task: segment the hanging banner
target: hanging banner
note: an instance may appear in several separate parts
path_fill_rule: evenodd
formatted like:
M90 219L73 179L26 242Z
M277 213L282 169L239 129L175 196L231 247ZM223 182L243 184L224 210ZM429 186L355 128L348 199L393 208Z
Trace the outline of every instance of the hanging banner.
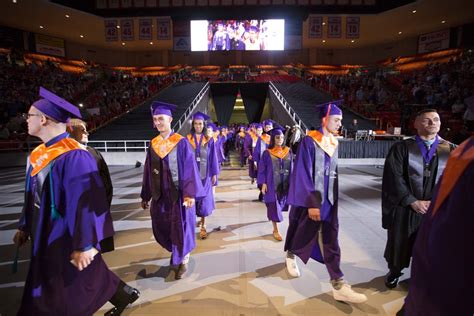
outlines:
M117 20L115 19L111 20L106 20L104 21L105 33L105 39L107 42L114 41L118 41L118 37Z
M450 30L447 29L439 31L420 35L418 39L418 53L426 53L449 48L450 42Z
M142 40L152 40L152 19L150 18L146 18L148 19L139 19L139 39Z
M323 17L319 16L315 17L311 17L310 15L309 20L309 24L308 22L309 28L308 37L311 38L322 38L323 33L322 29Z
M133 19L123 19L120 21L121 29L121 40L124 41L133 41L134 39L133 24L134 26Z
M360 17L346 17L346 38L353 39L358 39L360 35Z
M173 46L175 51L190 51L191 49L190 34L190 22L188 21L174 21L173 24Z
M341 19L341 17L328 17L328 28L327 37L330 38L341 38L342 34Z
M64 40L62 39L49 36L40 34L35 34L36 52L45 54L50 55L65 57L65 51Z
M157 39L160 40L167 40L171 39L171 22L169 18L158 18L157 21Z

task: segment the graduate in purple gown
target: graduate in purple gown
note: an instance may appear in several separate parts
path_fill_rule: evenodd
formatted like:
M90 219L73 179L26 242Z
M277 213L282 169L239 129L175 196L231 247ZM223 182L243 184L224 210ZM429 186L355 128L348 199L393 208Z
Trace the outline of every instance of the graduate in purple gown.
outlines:
M418 232L417 238L413 251L410 285L408 295L405 300L404 315L409 316L441 316L445 315L468 316L474 315L474 231L473 227L474 219L474 135L451 153L441 179L434 192L432 201Z
M217 127L217 129L215 133L216 135L217 140L216 143L216 152L218 159L219 166L222 165L225 160L225 156L224 147L226 139L222 132L222 128L221 127Z
M343 274L340 267L340 250L338 242L338 175L337 171L338 149L338 140L333 136L341 126L342 110L335 104L328 103L320 106L321 129L309 132L303 139L299 147L291 177L288 198L288 203L291 207L289 218L290 222L286 238L285 249L287 253L286 264L289 274L294 277L300 277L300 272L296 263L295 254L305 263L311 258L325 264L328 271L333 289L333 295L336 300L358 303L365 302L367 299L365 295L357 293L347 284L343 281Z
M195 248L195 234L196 218L195 199L202 197L202 184L198 169L195 162L194 151L189 142L182 136L173 132L171 128L172 114L176 106L155 100L151 107L154 124L160 134L151 141L145 161L141 196L143 209L150 207L152 222L153 233L156 240L160 245L171 253L170 266L175 272L175 278L180 280L186 271L191 251ZM151 207L149 203L151 199Z
M252 158L254 165L254 169L255 175L258 175L258 165L263 153L268 147L270 143L270 135L266 133L264 135L263 132L263 126L260 124L255 124L257 139L255 146L252 153ZM258 184L259 194L258 200L263 202L263 194L261 190L261 186L259 185Z
M100 253L100 242L114 233L105 190L94 157L80 144L69 136L66 130L67 123L71 117L81 118L79 109L46 89L40 88L41 99L33 103L27 114L28 133L41 139L43 143L34 149L28 159L25 192L25 202L18 230L13 240L19 247L30 239L32 247L31 260L20 309L17 315L92 315L109 300L116 306L106 315L118 315L130 303L137 299L139 293L127 286L113 273L109 270Z
M186 136L194 151L195 161L199 171L201 180L202 181L204 197L196 201L196 215L201 218L198 224L200 228L200 239L207 239L207 233L205 223L205 218L212 214L215 207L213 188L217 182L217 177L219 173L219 167L214 139L205 135L204 130L207 128L205 122L211 117L201 112L197 112L193 115L191 132Z
M245 156L244 143L246 135L245 128L244 126L239 126L238 131L235 137L235 147L238 152L239 150L240 156L240 164L242 168L246 163L246 161L247 157Z
M258 165L258 171L257 182L264 196L263 198L267 208L267 216L273 225L273 237L278 241L282 241L282 237L279 232L277 223L283 221L283 211L288 211L287 198L290 176L292 168L292 154L289 147L284 146L284 130L280 127L276 127L267 133L271 138L270 144L268 149L264 151Z
M412 249L414 244L419 226L431 202L432 194L434 188L443 171L450 153L454 149L455 145L441 138L436 134L440 131L441 121L439 116L435 109L425 109L417 113L414 125L417 131L417 135L394 144L386 157L382 183L382 227L387 230L387 241L384 256L387 262L389 270L385 277L385 285L389 288L395 288L404 268L409 267Z
M248 160L248 164L249 176L251 180L252 185L255 181L256 177L256 170L252 155L258 139L257 131L257 124L253 123L250 125L250 129L245 138L243 148L245 152L245 156L246 156Z

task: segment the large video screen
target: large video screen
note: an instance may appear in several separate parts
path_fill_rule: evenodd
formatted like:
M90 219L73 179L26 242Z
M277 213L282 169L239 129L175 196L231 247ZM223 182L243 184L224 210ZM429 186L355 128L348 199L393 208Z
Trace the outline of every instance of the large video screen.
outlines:
M272 50L284 50L284 35L285 27L283 19L268 19L264 20L218 20L214 21L200 20L191 20L191 51L219 51L238 50L245 51Z

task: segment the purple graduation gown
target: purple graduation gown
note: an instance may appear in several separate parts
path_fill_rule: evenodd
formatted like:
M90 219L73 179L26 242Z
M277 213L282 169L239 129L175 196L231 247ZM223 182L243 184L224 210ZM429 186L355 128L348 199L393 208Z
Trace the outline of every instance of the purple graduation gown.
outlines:
M215 208L215 203L213 191L212 177L215 176L217 177L219 173L219 166L214 139L212 137L206 145L206 158L207 166L206 170L201 173L201 166L202 162L194 158L199 171L202 182L203 188L203 197L196 201L196 212L197 216L202 217L206 217L212 214L212 213ZM197 153L195 149L195 153L194 157L196 157Z
M333 190L334 198L334 204L330 203L328 197L329 177L324 170L329 170L332 158L324 152L324 162L319 162L319 166L325 166L320 170L314 170L317 143L311 137L305 136L299 146L291 176L287 203L291 206L289 217L290 222L285 243L285 249L290 251L299 257L305 264L311 258L325 264L332 281L344 277L340 267L340 250L338 242L338 233L337 198L338 188L336 172ZM324 172L324 196L322 197L315 191L314 176L318 172ZM320 208L321 214L321 222L311 220L308 216L308 208ZM321 229L322 241L318 234ZM337 148L333 158L337 157Z
M243 148L245 152L245 157L250 157L253 153L254 147L253 140L250 134L246 134L244 141L244 145ZM256 178L257 176L256 168L255 168L253 159L248 159L248 163L249 177L252 178Z
M261 137L258 137L255 148L254 147L252 155L254 162L258 163L257 164L257 169L260 160L262 156L264 151L268 148L268 144L263 141Z
M195 206L186 209L183 205L184 197L189 197L198 199L202 196L202 186L199 174L193 153L193 149L186 138L182 138L176 146L179 184L179 189L177 201L173 201L170 193L173 183L170 178L171 174L169 160L169 154L162 160L161 185L161 194L158 200L152 199L152 181L151 172L153 172L151 155L156 155L150 145L148 150L144 168L141 196L142 200L147 201L151 199L150 212L152 220L152 226L154 237L159 244L168 251L172 253L171 258L171 264L176 265L180 264L186 255L190 253L195 247L195 237L196 211Z
M114 232L104 185L99 174L96 159L86 150L77 149L64 153L43 169L46 175L41 192L39 209L34 207L35 193L40 182L41 173L31 177L31 167L28 172L24 207L19 229L31 233L32 245L31 260L20 309L17 315L92 315L114 295L120 280L116 275L109 270L100 253L96 254L91 264L81 272L69 262L72 251L88 249L91 245L100 250L99 241L112 236ZM52 220L51 196L53 195L56 209L60 216ZM45 145L49 146L69 135L65 133L56 137Z
M225 162L224 146L226 139L226 137L222 135L220 135L217 137L217 141L215 145L216 149L216 153L218 160L218 164L220 165L224 160Z
M474 231L473 227L474 219L474 162L471 156L470 163L455 182L454 187L433 216L433 208L439 196L439 190L446 175L446 171L436 187L430 207L421 224L414 247L409 291L405 301L405 316L411 316L434 315L432 316L453 315L466 316L474 314ZM466 150L474 147L474 136L467 141Z
M289 178L291 174L292 164L292 154L290 149L285 159L274 157L270 154L268 150L265 150L258 165L258 169L257 182L260 188L263 183L267 184L267 192L264 196L264 201L267 208L267 216L270 221L277 222L283 221L282 211L288 211L287 197L288 193ZM278 168L285 171L285 173L280 175L284 177L283 181L278 181L280 190L275 190L275 180L274 167ZM274 166L272 162L278 160L279 166Z
M245 136L243 138L240 134L240 132L237 132L235 138L236 139L235 144L236 149L240 151L240 162L242 166L245 165L246 161L247 158L245 149L244 148L245 138L247 134L245 132Z

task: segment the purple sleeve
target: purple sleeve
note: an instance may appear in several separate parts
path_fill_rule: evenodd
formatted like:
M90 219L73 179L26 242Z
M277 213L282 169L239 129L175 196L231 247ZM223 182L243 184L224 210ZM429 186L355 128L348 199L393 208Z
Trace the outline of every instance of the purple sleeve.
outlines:
M147 152L146 159L144 166L143 178L142 183L142 188L140 196L143 201L150 201L152 196L151 188L151 184L150 180L151 180L150 174L151 170L151 152L150 152L153 148L149 147Z
M261 143L262 141L260 137L259 137L256 143L256 145L253 151L252 156L253 159L252 160L258 164L260 160L260 155Z
M268 186L268 173L267 169L272 169L271 166L271 159L269 155L268 151L264 151L264 152L261 159L259 165L258 163L257 183L258 185L267 184Z
M105 187L100 176L95 158L88 152L84 150L75 150L55 160L55 165L53 169L53 174L54 192L58 192L55 197L55 202L59 212L67 223L69 233L72 238L73 249L84 249L92 245L96 245L100 241L113 235L114 231L110 212L106 194Z
M244 142L243 147L246 157L247 157L253 154L252 153L251 151L252 149L252 144L253 142L251 136L247 134L244 139Z
M297 155L294 163L293 172L291 176L288 197L288 204L295 206L310 208L320 208L322 201L316 192L313 180L313 170L315 151L315 144L311 137L305 136L299 146Z
M219 174L220 171L218 161L216 149L216 147L213 139L211 139L209 143L209 150L208 154L209 158L209 172L210 170L209 176L211 177Z
M204 196L204 192L197 165L195 162L194 151L190 144L186 139L182 139L178 144L178 162L180 186L181 191L183 197L199 198Z

